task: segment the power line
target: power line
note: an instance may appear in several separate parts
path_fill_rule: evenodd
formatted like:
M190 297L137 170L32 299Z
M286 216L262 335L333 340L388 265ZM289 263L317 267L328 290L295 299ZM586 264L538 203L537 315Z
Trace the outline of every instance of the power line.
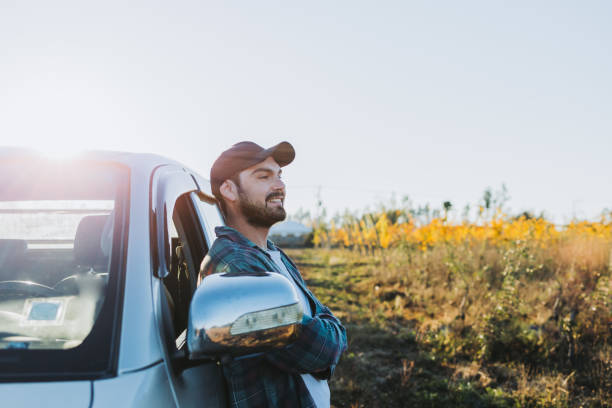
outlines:
M397 194L402 193L407 196L409 194L402 191L391 189L387 190L375 189L369 189L360 187L338 186L312 185L299 185L297 186L292 185L288 186L288 190L297 189L323 189L327 190L348 191L374 193Z

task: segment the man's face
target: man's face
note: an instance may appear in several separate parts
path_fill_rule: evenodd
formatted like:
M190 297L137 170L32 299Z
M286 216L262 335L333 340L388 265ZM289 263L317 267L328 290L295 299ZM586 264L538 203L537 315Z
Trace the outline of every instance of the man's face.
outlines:
M268 157L267 159L241 172L238 176L238 194L239 198L238 203L239 209L245 217L249 223L255 226L269 228L275 223L286 219L286 213L284 208L285 190L285 186L281 178L282 171L280 167L272 157Z

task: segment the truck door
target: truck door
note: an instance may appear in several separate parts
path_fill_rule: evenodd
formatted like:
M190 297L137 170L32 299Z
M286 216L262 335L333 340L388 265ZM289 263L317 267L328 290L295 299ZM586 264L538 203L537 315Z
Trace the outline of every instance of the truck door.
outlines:
M207 226L203 225L198 211L195 207L192 193L197 190L197 186L191 176L182 169L174 166L165 166L158 169L154 175L152 187L151 238L154 260L153 292L155 296L156 315L160 331L160 338L164 346L167 371L173 390L176 403L180 407L226 407L225 385L221 368L213 361L203 363L195 367L184 369L182 357L186 346L185 341L189 306L193 293L196 289L199 266L209 248L205 234Z

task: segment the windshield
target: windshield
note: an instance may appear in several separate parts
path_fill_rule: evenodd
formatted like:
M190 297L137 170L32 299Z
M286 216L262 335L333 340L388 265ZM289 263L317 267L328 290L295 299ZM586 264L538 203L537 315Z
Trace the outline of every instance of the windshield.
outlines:
M109 342L111 330L95 330L100 320L112 321L113 307L108 300L115 298L110 288L114 273L112 259L120 225L121 197L126 177L125 170L117 166L75 162L2 160L0 167L0 351L17 351L21 357L36 351L75 351L74 358L85 343L96 344L98 348ZM100 359L100 355L87 358Z

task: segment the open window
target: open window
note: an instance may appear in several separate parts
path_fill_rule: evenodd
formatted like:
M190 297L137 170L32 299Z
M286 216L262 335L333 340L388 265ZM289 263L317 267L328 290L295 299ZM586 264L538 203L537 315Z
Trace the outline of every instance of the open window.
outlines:
M165 166L157 169L152 182L151 238L154 273L161 283L160 288L162 330L170 353L182 347L188 317L189 305L197 284L197 277L199 266L208 249L198 214L189 195L198 189L192 177L182 169L171 166Z
M192 193L192 201L196 209L207 240L208 246L210 247L216 238L215 228L219 226L225 225L222 215L214 198L214 197L201 193L198 194Z
M203 238L198 218L188 194L178 197L171 219L168 224L171 251L170 252L170 268L163 281L170 304L175 336L179 337L186 329L190 302L197 285L199 266L208 250L208 246Z
M182 341L181 335L187 327L187 322L190 302L198 283L199 268L205 255L216 238L215 228L224 225L224 220L214 198L206 194L193 192L179 196L173 210L172 219L168 221L168 225L171 259L169 273L163 280L172 310L174 330L178 342Z

